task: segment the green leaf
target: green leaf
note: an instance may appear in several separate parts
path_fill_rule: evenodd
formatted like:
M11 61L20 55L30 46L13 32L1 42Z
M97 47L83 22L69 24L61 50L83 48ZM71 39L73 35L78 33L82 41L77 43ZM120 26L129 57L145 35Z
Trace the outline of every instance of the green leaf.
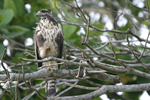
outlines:
M1 55L5 47L4 46L1 42L0 44L0 60L2 56L3 55Z
M16 5L17 10L17 14L22 14L24 9L24 1L22 0L13 0L15 5Z
M99 97L95 98L92 100L103 100Z
M14 54L16 55L12 57L13 62L18 63L22 61L18 60L19 57L24 57L24 53L22 52L18 52Z
M21 26L13 25L10 26L7 26L8 29L12 31L18 32L19 31L26 32L30 30Z
M4 34L4 35L10 38L13 38L19 35L22 35L26 32L30 30L21 26L13 25L9 26L8 26L5 28L9 30L9 33L8 31L3 29L4 30L0 30L5 32L3 32Z
M10 32L9 34L5 34L6 37L13 38L20 35L24 34L26 32Z
M3 18L3 14L0 14L0 22Z
M143 92L144 91L139 91L141 92L126 92L125 91L124 96L131 99L132 100L140 100L138 98L140 97ZM136 95L136 96L135 97L135 95Z
M5 1L1 0L0 1L0 7L3 7L3 2Z
M67 39L73 34L77 34L75 33L74 33L77 28L76 26L64 24L63 27L64 38Z
M4 28L0 28L0 32L5 34L6 33L10 32L7 30L9 29Z
M4 9L12 9L16 15L17 10L15 4L13 0L4 0ZM18 3L19 3L19 2L18 1Z
M149 80L146 78L138 76L136 82L137 84L150 83L150 80Z
M83 21L81 19L73 17L69 17L68 19L72 22L74 22L79 24L83 24Z
M2 14L3 14L3 17L0 23L0 27L1 27L9 23L12 19L14 15L13 10L11 9L6 9L8 10L4 10Z
M147 92L150 96L150 91L148 91Z
M143 23L144 25L149 26L149 24L148 20L144 20Z
M55 8L55 5L58 6L58 1L57 0L51 0L52 1L52 3L50 3L51 4L51 7ZM54 5L54 4L56 4Z

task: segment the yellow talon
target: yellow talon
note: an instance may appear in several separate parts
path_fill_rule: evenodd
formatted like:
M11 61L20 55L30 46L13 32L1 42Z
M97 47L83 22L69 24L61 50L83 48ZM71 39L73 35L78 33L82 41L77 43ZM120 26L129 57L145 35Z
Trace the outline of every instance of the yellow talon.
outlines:
M51 61L49 61L50 66L51 65Z
M50 47L47 47L46 50L50 51Z
M53 73L53 70L57 70L57 68L52 68L50 65L48 68L50 71L51 69L51 73ZM51 66L51 61L49 61L49 63Z

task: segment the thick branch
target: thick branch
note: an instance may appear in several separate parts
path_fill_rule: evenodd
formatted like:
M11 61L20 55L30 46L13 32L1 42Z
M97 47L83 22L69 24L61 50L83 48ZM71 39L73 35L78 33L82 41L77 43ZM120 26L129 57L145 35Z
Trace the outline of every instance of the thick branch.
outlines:
M54 70L52 74L51 71L50 71L46 69L42 69L40 70L35 72L29 73L24 74L24 80L34 80L39 79L45 77L45 78L50 77L52 78L53 76L56 80L57 78L66 77L75 77L77 75L78 71L78 69L70 70L56 70L56 71ZM92 78L94 78L105 81L113 83L117 83L121 81L119 81L119 76L117 75L110 75L105 73L101 73L101 74L98 73L96 74L89 76L91 75L86 75ZM10 73L10 80L12 81L16 81L16 78L18 78L19 74L14 73ZM5 74L1 74L3 75L0 75L0 80L3 81L7 81L9 80L7 76ZM23 80L23 74L20 74L20 76L18 80L21 81ZM83 70L81 70L80 73L81 76L83 76ZM103 78L105 77L106 79Z
M128 66L128 69L126 69L121 66L117 66L103 63L96 61L94 61L93 66L94 67L102 69L112 73L119 74L123 74L127 73L134 74L140 76L145 77L150 79L150 74L143 72L129 67L131 66ZM31 59L27 59L21 58L21 60L32 62L42 62L46 61L55 60L62 62L64 62L71 65L86 66L86 67L89 66L87 63L83 63L73 62L68 60L64 60L59 58L49 57L48 59L40 60ZM100 77L100 81L102 79L104 79ZM68 75L67 73L66 75Z
M103 94L110 92L130 92L139 91L150 90L150 83L146 84L132 85L110 85L106 86L106 85L101 87L100 89L90 93L82 95L77 96L73 96L59 97L53 97L46 99L49 100L90 100L95 98Z

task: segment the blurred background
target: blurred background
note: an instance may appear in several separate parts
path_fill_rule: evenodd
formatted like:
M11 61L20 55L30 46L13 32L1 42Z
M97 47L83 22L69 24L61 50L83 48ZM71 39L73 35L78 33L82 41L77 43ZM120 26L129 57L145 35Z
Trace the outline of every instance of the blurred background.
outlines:
M0 0L0 58L2 55L4 48L7 48L6 57L5 55L4 64L6 68L7 68L9 72L15 72L17 73L22 71L22 66L13 66L13 64L22 63L18 58L19 57L23 58L34 59L33 37L34 31L34 27L36 27L36 23L41 19L35 17L36 12L44 8L52 10L59 21L62 25L62 27L64 34L65 44L64 42L65 47L68 47L68 43L67 40L69 40L76 45L81 48L86 48L81 45L81 36L85 36L86 32L87 32L86 28L80 27L74 25L70 25L66 23L62 23L65 21L73 23L81 24L82 25L86 25L84 21L80 18L77 13L73 7L67 5L66 3L73 5L71 6L76 6L76 2L73 0ZM87 12L87 16L86 14L85 17L90 17L90 24L100 29L125 31L129 29L142 39L147 39L149 31L149 16L148 12L143 9L147 9L147 6L150 6L150 0L140 0L104 0L77 0L77 5ZM90 29L89 34L89 40L94 42L89 42L94 48L101 46L93 43L99 43L103 44L109 41L122 40L121 45L127 45L126 38L126 34L115 34L111 32L102 32ZM150 91L145 91L143 92L129 92L107 93L93 100L146 100L150 99L149 95ZM149 83L150 80L135 75L127 74L125 75L120 75L121 81L122 82L116 85L124 84L132 84ZM70 96L89 93L93 90L84 90L76 88L72 88L71 90L63 94L62 96ZM31 90L23 88L18 88L18 100L22 99L30 93L31 93ZM134 41L130 43L133 46L141 46L145 45L145 42L138 41L138 39L132 36L129 36L129 40ZM36 63L33 63L23 67L25 72L30 72L37 71ZM133 56L119 55L117 57L121 59L132 60L135 58ZM110 85L113 83L110 83L94 79L89 79L95 82L106 85ZM65 89L69 87L63 84L58 86L58 93ZM40 100L40 97L35 94L28 100ZM42 82L42 80L35 80L31 82L34 85L38 84ZM11 99L6 93L2 98L2 100L7 100ZM77 84L82 85L90 86L90 85L82 81ZM149 58L142 58L145 64L149 62ZM45 95L45 90L41 88L40 93ZM147 42L147 48L150 48L150 44ZM95 61L101 58L93 57ZM0 66L1 74L4 69ZM115 48L116 51L119 51L119 48ZM13 92L15 92L15 88L12 88ZM142 52L142 47L141 49L137 49ZM140 70L145 71L142 67ZM107 52L103 48L102 51ZM5 85L1 82L1 86ZM63 69L63 65L61 68Z

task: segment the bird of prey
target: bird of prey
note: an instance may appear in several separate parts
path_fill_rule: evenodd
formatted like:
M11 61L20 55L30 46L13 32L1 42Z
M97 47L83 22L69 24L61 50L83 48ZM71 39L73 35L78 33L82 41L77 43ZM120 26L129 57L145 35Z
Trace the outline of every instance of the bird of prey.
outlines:
M63 32L61 26L58 22L55 16L51 10L47 9L43 9L39 11L38 11L35 16L40 18L40 20L35 30L34 36L35 52L37 61L38 60L47 59L45 58L52 56L50 57L54 57L61 58L62 57L63 43L64 39L63 36ZM51 80L47 79L46 82L46 94L48 97L53 96L55 95L56 91L56 80ZM57 61L50 61L46 62L38 62L37 65L38 67L45 66L49 66L48 69L50 69L52 73L54 69L55 70L56 70L60 67L57 65ZM54 65L51 65L52 64Z

